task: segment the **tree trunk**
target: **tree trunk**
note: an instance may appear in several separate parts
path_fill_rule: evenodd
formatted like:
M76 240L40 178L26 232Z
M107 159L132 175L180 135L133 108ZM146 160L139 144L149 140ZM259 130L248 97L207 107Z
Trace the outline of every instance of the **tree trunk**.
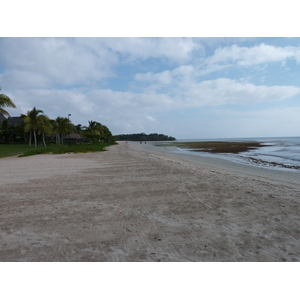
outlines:
M37 142L36 133L34 129L33 134L34 134L35 148L37 148Z
M31 145L32 139L31 141L32 137L31 130L29 132L29 147L31 147Z
M47 147L45 141L44 133L42 134L43 142L44 147Z

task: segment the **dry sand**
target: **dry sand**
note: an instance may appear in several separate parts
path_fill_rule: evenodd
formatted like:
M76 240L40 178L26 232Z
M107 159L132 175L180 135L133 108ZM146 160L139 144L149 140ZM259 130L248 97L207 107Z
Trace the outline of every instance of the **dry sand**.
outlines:
M192 157L173 154L162 148L146 145L121 144L109 147L107 152L84 154L42 155L22 158L12 157L0 159L0 261L267 261L300 261L300 199L299 172L267 172L258 168L253 168Z

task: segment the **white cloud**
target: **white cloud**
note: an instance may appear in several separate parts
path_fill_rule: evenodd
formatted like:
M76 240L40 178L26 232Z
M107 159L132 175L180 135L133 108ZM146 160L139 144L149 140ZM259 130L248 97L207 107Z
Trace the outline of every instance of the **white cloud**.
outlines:
M157 120L151 116L147 115L146 114L146 119L150 120L152 122L157 122Z
M191 65L183 65L170 71L168 70L162 72L156 73L151 72L143 73L137 73L135 76L135 80L138 81L143 81L147 82L156 83L156 88L160 88L162 86L173 84L178 84L179 81L182 86L185 83L189 83L195 82L195 78L197 74L197 71L195 67ZM172 86L169 87L172 88Z
M113 52L117 52L124 55L128 55L129 59L145 59L149 57L162 58L173 61L178 62L183 62L188 60L191 58L195 51L203 51L201 44L197 43L191 38L107 38L102 40L104 44L110 48Z
M115 69L118 65L139 60L143 60L149 58L160 58L168 61L177 62L185 62L192 58L193 53L202 49L200 44L195 42L190 38L73 38L2 38L0 41L0 64L5 68L2 77L2 84L8 87L23 88L41 88L57 86L83 85L92 86L96 82L101 82L103 79L116 76Z
M0 63L5 69L2 76L5 85L17 88L22 88L26 87L33 88L43 88L46 86L50 87L55 85L64 86L79 84L84 84L88 85L96 81L109 77L114 76L112 69L118 62L118 57L107 49L99 47L97 51L88 45L83 43L79 40L71 38L6 38L0 40Z
M196 82L197 70L191 66L183 66L170 71L166 71L155 74L150 72L145 74L137 74L135 78L138 81L146 81L154 83L144 89L145 94L149 90L155 90L159 91L165 85L169 85L168 90L164 92L175 100L173 105L179 106L183 105L185 107L213 106L231 104L248 104L267 101L268 102L280 101L294 96L300 93L300 88L293 86L270 86L262 85L258 86L249 82L249 76L247 79L243 78L239 81L226 78L218 78L218 79Z
M20 70L13 69L9 69L2 74L0 74L1 85L7 89L13 88L11 89L18 88L22 89L31 88L46 88L51 86L52 84L52 79L47 76L45 75L47 74L40 74L31 70L19 69Z
M294 47L290 46L284 47L279 47L267 45L262 43L258 46L248 47L241 47L237 45L233 45L228 47L217 48L212 56L206 59L206 64L215 64L228 62L235 63L242 66L248 66L265 63L272 62L281 62L292 58L297 60L297 62L300 62L300 47Z
M294 96L300 93L300 88L292 86L263 86L265 85L258 86L248 83L243 83L233 80L225 78L218 78L220 79L204 81L191 86L189 90L185 94L188 100L186 102L190 105L200 106L209 105L213 106L231 104L248 104L267 101L268 102L280 101Z
M203 76L212 73L237 65L242 67L256 66L260 66L261 70L267 69L265 64L272 62L280 62L282 67L285 67L287 59L294 59L298 63L300 63L300 47L291 47L293 46L279 47L263 44L251 47L241 47L237 45L233 45L225 47L220 47L216 49L212 55L205 58L202 56L198 57L194 65L183 65L172 70L168 70L158 73L149 72L136 74L135 80L140 81L156 82L162 84L168 84L172 82L174 77L179 76L185 77L188 73L190 80L192 76L197 77Z
M7 93L14 101L17 106L17 110L11 109L8 111L14 116L31 110L34 106L45 111L43 112L53 119L59 116L63 117L70 113L72 114L72 119L75 123L86 124L88 120L95 120L108 125L117 124L126 124L135 123L138 121L144 122L146 120L154 123L156 119L150 115L156 112L171 110L174 105L174 100L167 95L151 93L146 94L144 93L140 94L128 92L118 92L110 90L94 90L87 92L78 89L64 90L32 89L34 90L23 90L11 91Z
M135 76L135 80L140 81L157 82L161 84L170 84L172 81L172 75L170 71L167 70L162 72L154 74L153 72L143 73L137 73Z

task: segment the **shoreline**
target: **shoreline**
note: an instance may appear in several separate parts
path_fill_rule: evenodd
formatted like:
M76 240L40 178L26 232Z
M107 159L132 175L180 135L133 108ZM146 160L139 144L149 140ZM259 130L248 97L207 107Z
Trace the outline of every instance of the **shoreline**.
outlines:
M172 149L171 147L155 146L149 142L145 145L135 144L128 144L138 148L139 150L148 152L157 153L169 156L175 159L178 158L191 163L195 165L211 167L224 172L228 171L245 175L256 176L269 180L273 180L281 182L293 186L298 187L300 180L300 172L292 170L286 169L281 170L277 169L265 168L258 165L249 165L235 162L217 157L214 157L202 155L196 155L192 153L186 153L188 152L180 153Z
M0 160L0 167L5 176L0 177L0 261L15 261L130 262L217 262L300 261L300 250L299 231L300 187L281 175L276 180L260 174L236 170L236 165L230 169L216 161L200 163L189 156L175 154L151 145L133 145L121 143L108 147L106 152L79 154L41 155L18 158L8 157Z

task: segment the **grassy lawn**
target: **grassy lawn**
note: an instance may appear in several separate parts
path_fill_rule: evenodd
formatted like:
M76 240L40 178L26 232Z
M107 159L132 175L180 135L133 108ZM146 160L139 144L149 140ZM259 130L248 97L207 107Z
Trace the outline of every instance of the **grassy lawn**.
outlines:
M34 155L51 153L55 154L72 153L83 153L92 152L105 151L105 148L116 143L97 143L93 144L67 145L62 146L52 145L46 147L46 148L40 145L38 148L30 147L24 144L0 144L0 158L9 156L18 155L21 157Z
M0 144L0 158L3 157L11 156L21 154L30 149L28 145L26 144Z

